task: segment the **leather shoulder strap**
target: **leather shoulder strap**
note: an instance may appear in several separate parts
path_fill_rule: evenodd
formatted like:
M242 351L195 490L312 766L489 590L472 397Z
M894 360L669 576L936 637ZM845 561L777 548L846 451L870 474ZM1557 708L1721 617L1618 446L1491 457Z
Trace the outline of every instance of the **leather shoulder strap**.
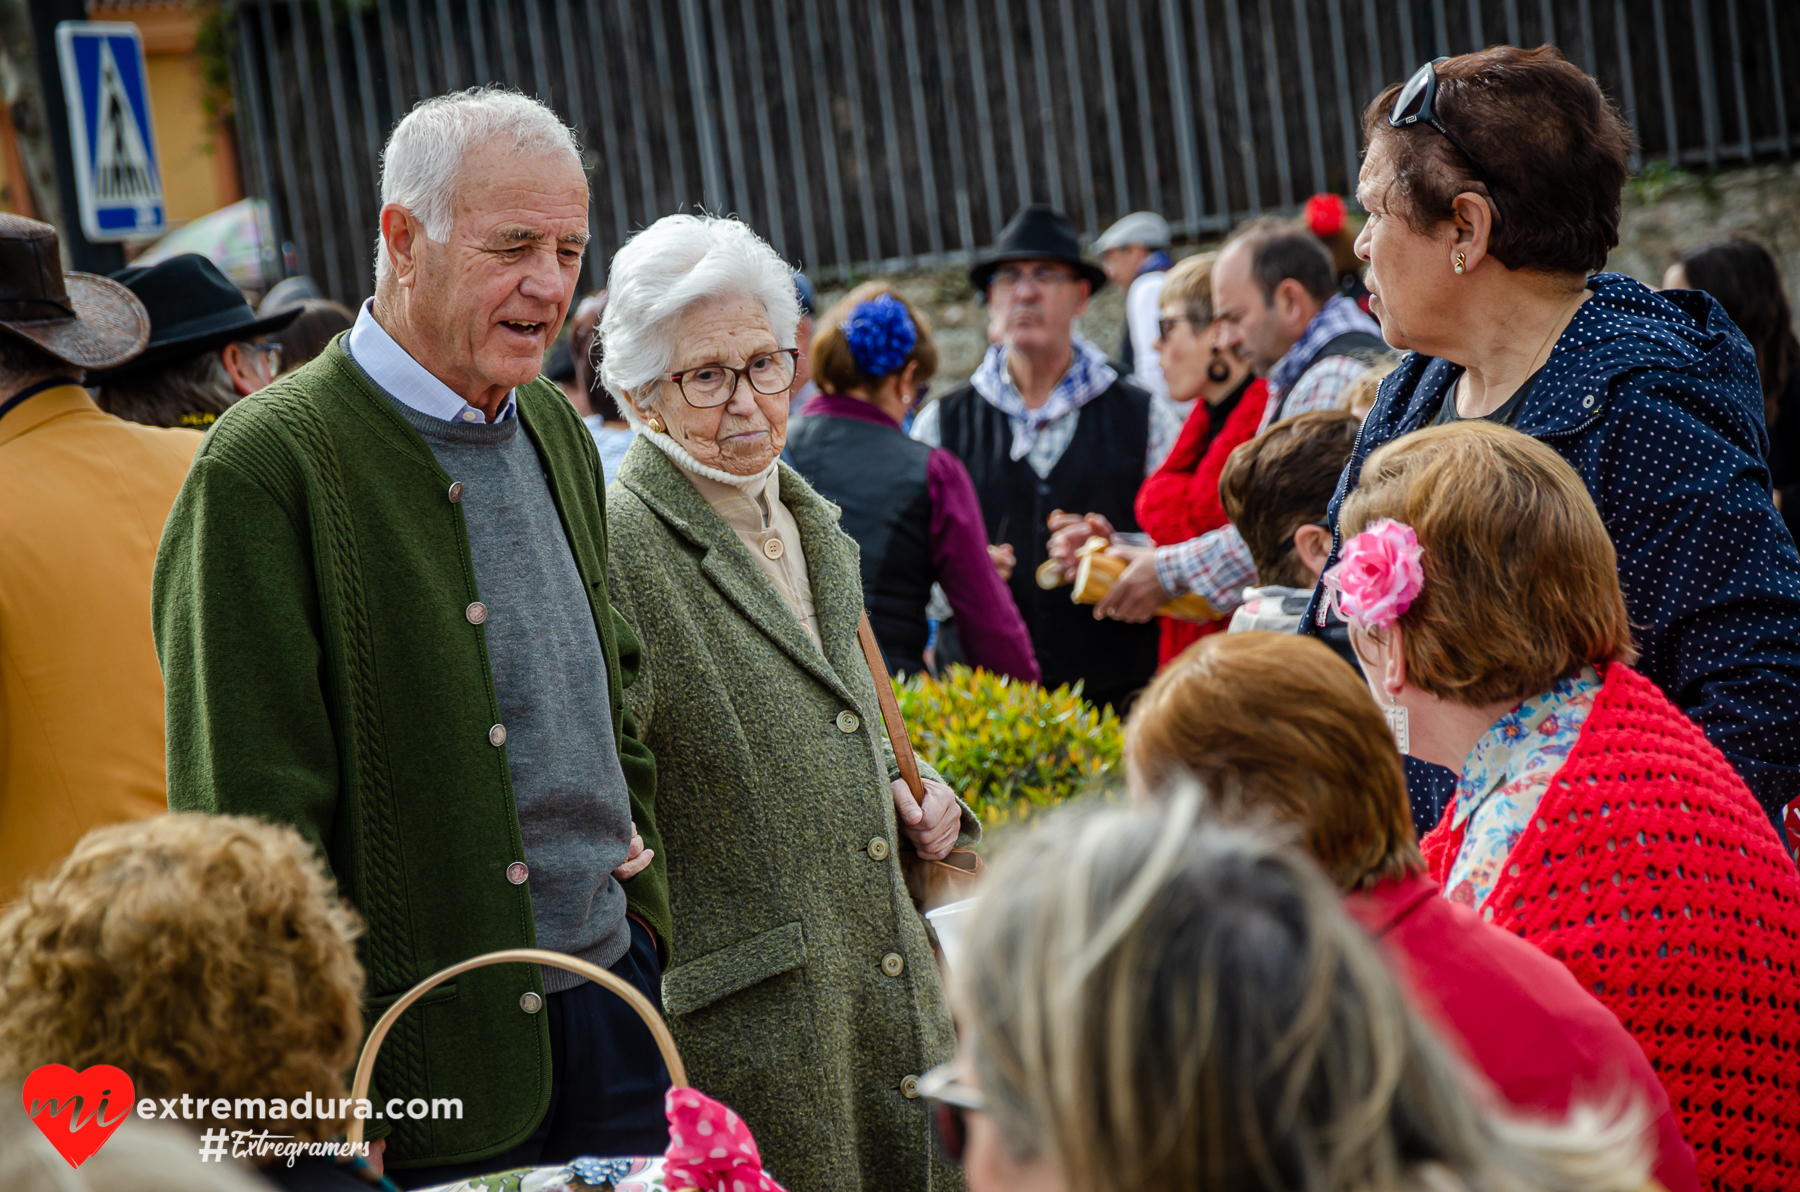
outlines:
M902 776L916 801L922 805L924 801L924 790L915 755L893 690L892 683L865 609L859 615L858 636L874 685L884 724Z

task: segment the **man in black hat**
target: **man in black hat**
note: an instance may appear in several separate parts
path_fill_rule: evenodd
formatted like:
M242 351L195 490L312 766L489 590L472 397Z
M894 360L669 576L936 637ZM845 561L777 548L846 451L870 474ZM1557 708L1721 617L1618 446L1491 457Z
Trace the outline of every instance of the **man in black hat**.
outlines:
M96 826L165 812L164 690L151 636L150 591L157 539L202 436L192 431L154 430L103 414L82 386L88 370L116 367L143 349L151 325L142 305L125 287L103 277L62 272L56 230L47 224L0 213L0 646L0 906L12 900L25 880L49 874L83 834Z
M128 268L111 276L132 291L150 314L151 328L148 346L134 360L90 379L98 388L101 408L122 418L150 426L205 428L236 400L267 385L281 369L279 346L263 338L291 324L302 312L297 305L260 319L239 291L208 258L191 252L145 267Z
M1009 585L1030 632L1046 687L1083 681L1086 698L1123 710L1133 694L1148 681L1157 666L1157 627L1098 621L1064 592L1041 590L1034 573L1048 555L1048 519L1056 510L1104 510L1114 528L1136 531L1134 501L1147 469L1150 395L1116 374L1103 351L1074 332L1074 323L1107 280L1102 268L1084 259L1070 220L1046 205L1023 208L1003 230L995 250L971 267L971 282L988 299L992 345L970 382L919 413L913 437L954 452L974 479L992 542L1013 542L1017 559Z

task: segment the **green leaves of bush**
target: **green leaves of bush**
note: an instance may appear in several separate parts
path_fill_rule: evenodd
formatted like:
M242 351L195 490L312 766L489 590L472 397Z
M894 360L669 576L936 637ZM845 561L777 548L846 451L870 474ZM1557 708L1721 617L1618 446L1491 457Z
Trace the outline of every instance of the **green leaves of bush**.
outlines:
M1110 708L1099 709L1082 699L1080 684L1050 689L955 665L938 680L921 673L894 685L918 754L941 772L989 828L1017 822L1042 808L1094 789L1120 770L1122 726Z

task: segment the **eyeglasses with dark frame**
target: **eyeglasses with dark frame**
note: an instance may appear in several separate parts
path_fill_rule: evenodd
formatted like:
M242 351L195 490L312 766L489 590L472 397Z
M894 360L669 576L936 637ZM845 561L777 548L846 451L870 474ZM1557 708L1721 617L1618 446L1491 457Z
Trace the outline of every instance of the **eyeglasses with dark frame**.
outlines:
M798 348L783 348L753 356L742 369L719 363L700 364L676 373L664 374L675 384L689 405L699 409L715 408L730 401L741 381L748 384L754 392L767 396L783 393L790 388L797 371Z
M961 1083L956 1077L953 1066L945 1064L926 1072L919 1080L919 1092L931 1108L934 1131L940 1147L950 1162L960 1165L964 1160L968 1137L966 1113L986 1111L985 1096L978 1090Z
M1497 217L1501 214L1494 186L1479 162L1466 146L1444 123L1436 113L1434 105L1438 84L1436 66L1449 59L1440 56L1420 67L1408 81L1396 99L1387 119L1391 128L1402 128L1422 123L1440 133L1463 155L1486 188Z

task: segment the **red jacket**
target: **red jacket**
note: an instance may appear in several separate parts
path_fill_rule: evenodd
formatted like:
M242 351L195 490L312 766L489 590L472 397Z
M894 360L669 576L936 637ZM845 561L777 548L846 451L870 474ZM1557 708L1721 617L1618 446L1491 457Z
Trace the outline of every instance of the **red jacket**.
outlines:
M1267 398L1267 383L1259 377L1251 383L1221 426L1215 427L1206 401L1196 401L1171 452L1139 489L1134 508L1140 528L1158 545L1168 545L1189 540L1228 524L1219 496L1219 480L1227 458L1234 448L1254 437L1262 419ZM1160 668L1199 638L1226 627L1228 620L1199 623L1161 617Z
M1381 943L1414 1003L1474 1068L1483 1072L1511 1106L1560 1117L1576 1099L1603 1106L1622 1080L1641 1099L1654 1124L1657 1151L1653 1175L1670 1192L1697 1192L1696 1156L1685 1141L1662 1084L1638 1043L1609 1010L1581 987L1564 966L1518 938L1482 922L1470 911L1443 898L1438 885L1426 877L1385 882L1372 891L1347 896L1345 909Z
M1574 748L1555 776L1481 911L1498 927L1517 934L1564 963L1636 1036L1666 1087L1708 1187L1792 1192L1800 1181L1800 877L1744 782L1697 728L1652 682L1622 664L1611 664ZM1440 885L1462 843L1447 813L1421 845Z

